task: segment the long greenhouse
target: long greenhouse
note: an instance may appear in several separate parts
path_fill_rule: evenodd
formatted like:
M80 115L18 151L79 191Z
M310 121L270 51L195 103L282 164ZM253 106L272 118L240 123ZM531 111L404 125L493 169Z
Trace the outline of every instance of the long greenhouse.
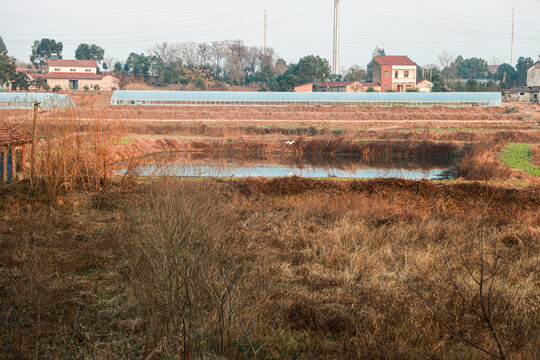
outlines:
M275 106L298 105L331 105L354 106L363 105L387 107L394 106L498 106L502 106L502 94L497 92L460 92L438 93L338 93L322 93L258 92L236 92L230 91L226 92L198 91L150 91L122 90L115 91L110 100L111 105L179 106Z
M34 107L35 102L39 102L42 109L70 108L76 106L73 100L69 95L50 93L27 93L5 92L0 92L0 108L19 109L29 109Z

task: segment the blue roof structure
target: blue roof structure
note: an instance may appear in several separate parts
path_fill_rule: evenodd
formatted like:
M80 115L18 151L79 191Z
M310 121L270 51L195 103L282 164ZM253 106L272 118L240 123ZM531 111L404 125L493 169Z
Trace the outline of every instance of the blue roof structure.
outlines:
M380 106L405 105L415 105L419 106L432 105L462 106L467 105L502 106L502 94L495 92L462 92L428 93L409 92L405 93L339 93L321 92L305 93L283 92L244 92L224 91L220 92L204 91L151 91L121 90L114 92L111 98L111 105L177 105L181 106L208 105L278 105L311 104L362 104Z
M6 92L0 92L0 108L21 109L28 109L33 108L36 101L40 103L40 108L45 109L70 108L76 106L73 100L69 95L50 93L28 93Z

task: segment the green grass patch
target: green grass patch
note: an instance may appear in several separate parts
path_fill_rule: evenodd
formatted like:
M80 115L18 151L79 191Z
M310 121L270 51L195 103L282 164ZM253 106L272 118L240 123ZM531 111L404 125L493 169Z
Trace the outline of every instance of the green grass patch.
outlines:
M540 166L534 165L532 157L532 145L523 143L510 143L504 148L502 156L502 160L503 164L511 168L523 170L532 176L540 176Z

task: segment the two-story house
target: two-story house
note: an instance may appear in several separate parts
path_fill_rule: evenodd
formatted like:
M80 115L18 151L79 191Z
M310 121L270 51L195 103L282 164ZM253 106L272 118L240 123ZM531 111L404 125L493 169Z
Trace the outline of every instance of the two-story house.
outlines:
M416 72L417 68L416 64L406 56L375 56L369 64L368 67L368 73L372 78L372 82L381 84L381 92L393 91L398 92L405 92L408 90L416 89L417 80L417 76Z

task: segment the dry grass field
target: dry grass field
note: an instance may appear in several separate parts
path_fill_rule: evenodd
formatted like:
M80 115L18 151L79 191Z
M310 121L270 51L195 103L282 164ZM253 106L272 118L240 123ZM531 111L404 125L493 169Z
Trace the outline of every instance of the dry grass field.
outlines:
M76 97L77 109L40 112L36 186L32 188L27 180L11 185L0 185L0 358L5 359L452 359L536 359L540 353L540 186L535 171L540 164L540 107L511 105L500 108L311 108L109 107L106 94ZM458 180L438 182L395 179L352 180L287 178L265 179L139 178L116 174L116 163L163 152L195 150L217 158L228 152L248 161L252 155L270 164L275 156L322 154L413 156L459 156ZM0 123L30 130L31 111L0 110ZM185 157L196 163L201 158L186 152Z

